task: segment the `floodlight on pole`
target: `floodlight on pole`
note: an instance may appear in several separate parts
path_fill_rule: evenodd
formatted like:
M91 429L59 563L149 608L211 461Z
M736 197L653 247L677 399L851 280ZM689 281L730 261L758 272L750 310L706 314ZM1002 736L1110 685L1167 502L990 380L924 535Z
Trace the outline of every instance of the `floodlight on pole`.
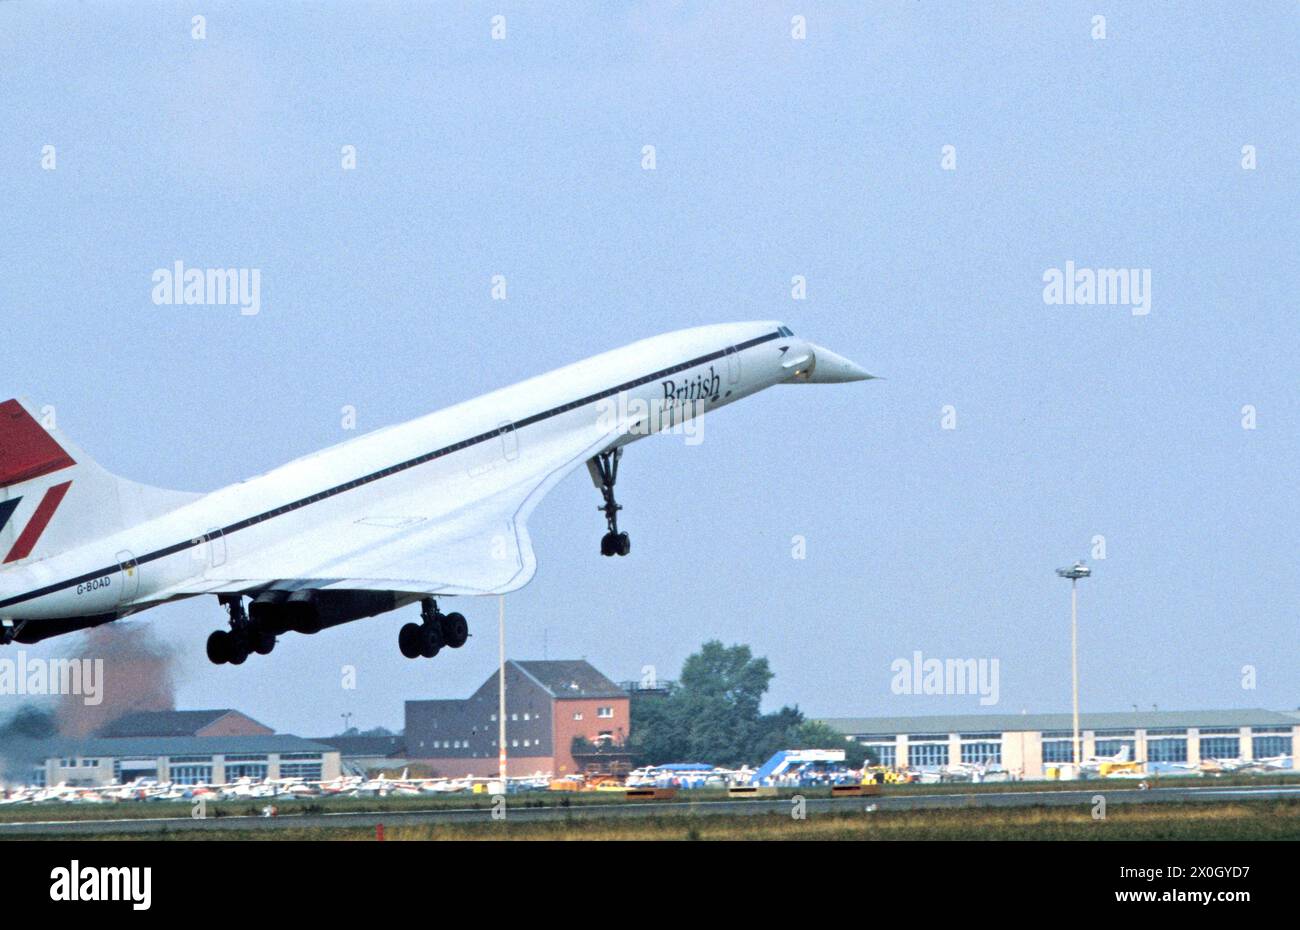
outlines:
M1071 656L1072 678L1073 758L1075 769L1074 775L1078 776L1081 757L1079 711L1079 698L1077 652L1077 580L1091 576L1091 570L1081 561L1076 561L1072 567L1055 569L1058 576L1071 579Z

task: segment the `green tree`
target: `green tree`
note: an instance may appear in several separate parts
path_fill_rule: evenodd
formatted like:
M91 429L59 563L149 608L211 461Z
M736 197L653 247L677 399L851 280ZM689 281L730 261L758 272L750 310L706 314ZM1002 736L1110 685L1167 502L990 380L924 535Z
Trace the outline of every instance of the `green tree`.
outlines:
M759 763L781 748L790 748L804 717L797 708L784 707L774 713L763 715L759 707L773 676L766 658L755 658L747 645L724 646L720 641L709 641L685 660L679 680L666 696L636 696L633 700L631 745L637 765L687 761L733 766Z
M796 707L784 706L777 711L760 718L750 749L749 758L751 764L758 764L769 758L775 753L783 749L798 748L798 731L804 720L802 712Z
M686 754L685 733L677 723L677 706L672 691L667 695L653 694L649 695L633 693L630 710L632 723L628 745L633 754L634 764L638 766L658 764L673 761L682 761Z
M826 724L819 721L803 720L791 735L793 747L804 749L843 749L846 753L845 764L851 768L860 768L866 760L872 757L866 748L858 742L846 740L843 735Z
M683 692L696 698L721 700L735 707L738 716L750 720L757 719L761 700L773 676L766 658L754 658L749 647L745 645L726 646L715 640L704 643L699 652L688 657L683 666L680 678L680 687Z

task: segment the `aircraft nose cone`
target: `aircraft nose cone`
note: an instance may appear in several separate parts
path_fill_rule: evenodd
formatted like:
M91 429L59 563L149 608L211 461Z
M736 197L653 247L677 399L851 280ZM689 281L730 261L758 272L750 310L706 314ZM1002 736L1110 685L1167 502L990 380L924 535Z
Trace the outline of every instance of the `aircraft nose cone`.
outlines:
M811 383L840 383L874 379L875 377L850 360L821 346L813 344L812 348L815 360L814 367L811 375L807 380Z

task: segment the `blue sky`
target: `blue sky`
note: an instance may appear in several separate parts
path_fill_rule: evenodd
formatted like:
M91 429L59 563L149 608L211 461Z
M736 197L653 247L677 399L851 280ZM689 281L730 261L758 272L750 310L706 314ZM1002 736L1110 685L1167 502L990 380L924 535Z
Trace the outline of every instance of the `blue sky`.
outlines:
M1297 257L1297 6L1232 4L749 4L200 4L0 4L0 186L7 220L0 298L7 323L0 388L57 407L59 425L111 470L145 483L210 490L342 439L340 408L355 406L360 430L388 425L643 336L707 322L775 318L886 377L884 382L774 389L712 417L700 447L667 437L639 443L625 456L619 490L634 555L602 560L597 493L581 472L554 490L530 521L541 567L533 584L506 600L512 656L588 659L612 677L670 676L704 639L747 643L773 663L770 705L796 703L813 716L980 711L977 697L894 695L889 663L903 656L998 658L1001 711L1069 709L1068 593L1052 570L1107 544L1082 592L1081 672L1084 709L1297 706L1299 586ZM403 699L464 696L493 671L496 602L459 604L479 638L429 663L400 658L393 615L285 642L238 668L208 666L202 644L222 615L206 598L160 608L140 620L177 649L181 706L236 706L285 731L331 733L349 711L354 724L400 726ZM192 266L260 268L262 309L153 305L151 273L179 259ZM1044 304L1042 274L1067 263L1152 270L1151 310ZM495 274L507 276L508 301L489 299ZM50 656L74 647L59 638L29 651ZM791 300L791 276L807 276L807 300ZM357 170L341 170L341 146L356 145ZM357 667L357 689L340 688L343 664ZM642 146L656 146L657 169L641 170ZM194 12L206 15L207 38L190 37ZM56 146L57 169L41 170L43 145ZM791 39L792 15L806 16L807 38ZM956 146L956 170L941 168L942 146ZM506 16L506 39L490 38L494 14ZM1257 429L1241 428L1243 405L1257 410ZM807 539L807 559L791 558L793 536ZM1242 146L1255 146L1257 168L1242 169ZM1106 39L1092 38L1095 14L1106 15ZM956 409L956 429L940 428L944 406ZM1256 668L1256 688L1242 688L1242 666Z

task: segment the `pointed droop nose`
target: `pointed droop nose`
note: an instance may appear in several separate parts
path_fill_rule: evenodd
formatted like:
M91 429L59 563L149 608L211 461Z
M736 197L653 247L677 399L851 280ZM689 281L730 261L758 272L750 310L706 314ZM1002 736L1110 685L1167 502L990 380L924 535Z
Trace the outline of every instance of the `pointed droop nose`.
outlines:
M809 348L813 355L811 371L801 378L796 379L812 383L840 383L874 379L876 377L848 359L821 346L809 343Z

